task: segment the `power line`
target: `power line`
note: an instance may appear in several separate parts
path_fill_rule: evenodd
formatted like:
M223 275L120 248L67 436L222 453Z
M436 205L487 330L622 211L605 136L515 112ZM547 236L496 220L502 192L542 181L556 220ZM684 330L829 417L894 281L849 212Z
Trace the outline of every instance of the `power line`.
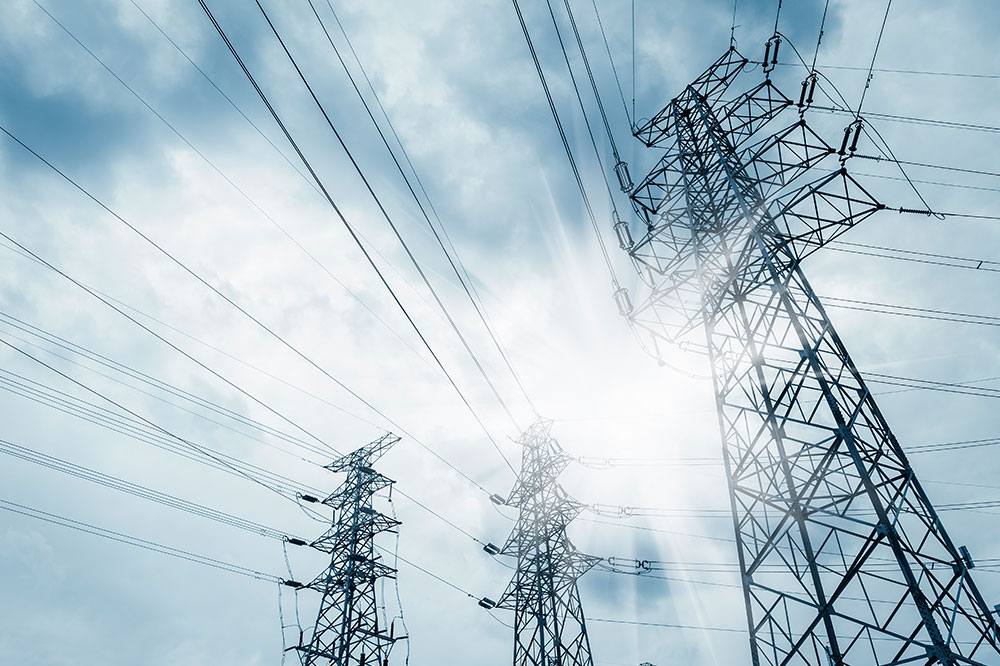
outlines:
M191 58L188 54L135 0L129 0L132 4L143 16L201 76L204 80L210 84L215 91L219 93L225 100L282 158L309 186L315 188L315 186L285 154L235 102L222 89L195 60Z
M13 391L31 400L88 421L97 425L102 425L122 434L135 433L137 421L130 422L87 401L81 401L74 397L20 376L0 368L0 388ZM485 545L481 540L406 492L397 489L396 492L480 545ZM272 485L276 482L296 493L321 493L318 489L302 485L287 477L255 467L259 471L264 471L273 478L266 481ZM320 463L313 460L295 456L298 460L314 466L323 467ZM13 376L33 384L31 386L4 378L4 374ZM252 438L256 441L271 446L284 453L295 455L288 451L257 438ZM198 404L208 401L185 391L185 394L192 397L192 401ZM279 431L263 430L269 434L288 437ZM240 461L239 467L244 469L250 464ZM322 450L310 448L313 453L324 454ZM85 405L101 411L97 412L80 406ZM214 423L225 426L215 420L208 419ZM253 476L259 477L260 473L249 473Z
M612 53L609 44L597 4L597 0L592 0L592 4L606 49L607 53L620 95L626 117L629 123L630 127L633 126L633 121L626 102L623 90Z
M268 538L281 540L285 537L285 533L260 523L250 520L172 495L151 489L99 471L70 462L0 438L0 453L29 462L112 489L223 524Z
M72 32L36 0L32 1L93 59L99 64L190 149L221 177L243 198L336 283L350 296L363 307L385 328L422 359L424 358L370 306L357 294L352 290L283 226L279 223L202 152L144 98L126 82ZM232 101L176 44L154 21L153 24L223 96L272 146L274 145L259 129ZM133 5L152 23L152 19L132 0ZM279 151L283 158L288 159Z
M825 22L827 17L829 6L829 0L826 0L819 28L817 40L811 67L810 68L810 72L816 72L816 65L818 54L824 34Z
M598 618L586 617L587 622L607 623L640 626L705 631L747 634L747 629L726 628L722 627L702 626L649 622L633 620L624 620L604 618Z
M1000 326L1000 317L988 315L980 315L906 306L894 305L869 301L826 296L823 300L832 302L831 307L861 311L932 320L957 322L989 326Z
M606 185L609 201L617 217L617 210L608 175L608 170L604 168L603 160L595 138L594 134L576 78L572 68L558 22L555 15L551 0L546 0L546 2L553 25L574 91L600 170L604 184Z
M131 536L123 533L65 517L0 498L0 509L121 543L217 569L276 584L281 581L279 577L256 570L159 543Z
M896 122L956 129L994 133L1000 133L1000 127L980 124L917 117L869 111L864 114L866 118L877 118ZM825 107L815 106L811 109L832 113L853 115L856 113L848 109L837 107Z
M554 121L560 136L566 156L569 162L586 210L590 220L616 293L620 287L609 255L583 182L551 93L519 4L517 0L512 0L521 28L532 58L536 71L545 94Z
M287 381L219 348L204 341L108 294L71 278L38 257L32 254L0 232L0 237L8 239L14 246L2 245L8 249L48 269L58 273L100 300L109 306L113 303L136 314L156 323L196 343L239 363L263 375L326 405L345 413L373 427L377 427L375 424L314 393ZM411 434L406 433L417 445L444 464L487 496L492 493L466 473ZM148 330L145 326L139 324L143 329ZM156 333L150 331L154 336L159 337ZM118 307L110 306L117 311Z
M322 192L327 201L350 235L395 302L462 400L486 434L489 440L508 466L513 472L513 468L495 440L489 433L463 394L454 382L426 338L385 277L383 273L361 241L353 227L348 221L278 114L263 90L258 84L225 32L214 16L204 0L199 0L200 5L262 101L288 141ZM370 407L402 433L417 441L400 426L373 407ZM278 36L272 25L272 31ZM258 4L263 13L263 7Z
M216 455L209 449L177 435L149 419L126 407L102 393L86 385L42 360L34 356L5 340L0 339L0 344L4 345L16 352L55 373L79 387L113 405L120 410L125 412L172 439L180 443L226 467L249 480L286 499L290 499L284 492Z
M860 120L862 107L873 76L873 72L878 52L883 36L892 2L892 0L888 0L885 12L878 36L865 84L859 101L857 110L854 115L856 120ZM779 10L780 8L780 0L779 1Z
M593 73L569 0L562 0L570 21L576 42L580 51L581 55L603 122L610 145L616 164L622 162L611 129L600 93L596 82Z
M1000 172L996 172L945 165L940 165L914 161L898 160L889 160L901 164L964 173L994 177L1000 177ZM856 154L852 157L860 159L872 160L877 162L887 158L884 156L871 156L860 154ZM996 129L1000 132L1000 127Z
M457 278L498 352L532 410L537 411L513 367L505 351L487 320L483 309L477 301L463 275L463 270L468 277L468 273L463 263L461 272L456 264L456 259L461 263L453 244L450 253L444 241L432 222L430 217L408 176L403 168L387 138L355 80L321 17L315 7L313 0L308 0L310 6L331 47L347 75L369 118L376 129L397 170L403 179L410 194ZM374 88L356 52L351 45L343 26L328 0L327 4L348 44L391 131L417 181L419 177ZM439 299L438 303L476 365L496 397L503 404L502 399L490 380L478 358L469 346ZM419 186L444 233L444 225L421 182ZM397 236L402 244L402 239L397 232ZM456 253L454 260L451 253ZM436 293L431 289L436 298Z
M458 471L454 466L424 444L370 403L341 382L298 349L200 276L124 219L72 179L2 126L0 130L12 139L134 232L244 315L348 392L397 429L440 460ZM108 299L56 267L0 230L0 235L39 263L59 274L158 339L244 395L296 428L332 450L326 442L243 389L127 313ZM503 455L495 441L490 438L497 450ZM464 473L458 472L470 480Z
M59 336L29 324L0 311L0 322L33 336L38 339L98 364L127 377L134 379L146 385L260 432L315 454L326 456L326 451L307 441L284 432L171 384L158 379L72 342ZM267 445L271 444L199 412L185 407L116 377L101 372L90 366L25 339L8 333L10 337L86 370L200 418Z
M400 149L406 163L413 175L416 183L428 205L465 277L464 285L471 289L474 304L477 300L485 319L484 324L496 346L503 360L533 412L537 411L510 359L491 320L482 298L478 293L474 281L451 239L446 226L443 222L402 140L399 135L346 31L331 3L327 0L327 5L354 59L358 66L389 129Z
M1000 79L1000 74L956 72L929 71L925 70L880 68L874 68L870 70L876 73L891 73L948 77L983 79ZM818 69L853 71L861 71L865 72L869 71L869 67L835 65L823 64ZM797 63L777 62L777 66L794 67L799 67Z
M1000 261L978 259L938 253L934 253L882 246L836 240L831 243L845 248L835 248L841 251L878 257L925 263L993 272L1000 270L989 266L1000 266ZM971 265L967 265L930 261L926 258L966 262ZM852 248L862 248L868 250L877 250L881 252L861 252ZM912 255L908 257L898 257L893 254Z
M7 370L0 370L0 388L35 403L162 449L225 471L234 470L213 464L200 457L192 458L186 448L178 450L175 441L144 422L118 413L41 383L30 380ZM201 447L224 459L256 478L264 477L266 484L280 488L285 492L319 492L290 478L207 447ZM218 463L213 457L212 462Z
M511 411L491 380L474 352L471 348L406 242L403 238L381 200L374 190L366 176L296 61L261 3L257 0L256 4L306 89L360 178L415 269L418 273L454 332L459 339L512 424L517 428L517 423ZM451 385L512 472L515 470L465 395L447 370L424 336L416 329L428 350Z
M73 186L189 274L224 300L303 358L309 359L272 330L178 259L94 196L87 190L2 126L0 130ZM81 288L195 363L247 397L253 400L293 426L332 450L324 441L288 418L186 352L110 302L18 242L1 230L0 235L37 260ZM361 398L339 381L322 371L351 394Z
M105 300L175 333L203 347L234 361L255 372L343 413L374 428L381 427L367 419L302 387L292 383L249 362L172 325L167 322L86 283L72 279L69 280L92 295L99 296L98 300ZM37 256L27 251L0 232L0 238L7 239L10 244L0 242L0 246L47 269L67 277Z
M168 496L134 484L36 452L30 458L23 453L26 449L0 439L0 453L7 453L15 456L132 494L231 525L234 520L244 522L234 526L275 538L283 538L284 534L262 526L248 528L249 521L232 517L227 521L217 518L222 512L214 512L206 507L200 507L200 513L192 510L193 504L181 499ZM36 402L149 443L126 419L115 419L113 414L93 404L51 389L47 393L21 385L29 390L13 391ZM243 470L243 477L257 480L278 490L288 498L292 495L323 494L318 489L300 484L289 478L225 455L232 464L225 471ZM484 542L466 530L406 492L396 489L397 493L478 544L484 546ZM82 410L68 399L87 405L112 415L110 419L92 410ZM0 388L11 390L12 383L0 376ZM3 450L2 443L22 451ZM313 461L301 459L318 467L323 466ZM64 398L55 397L52 393L61 394ZM214 450L202 447L216 454ZM38 388L45 386L35 383ZM193 460L206 462L199 458Z

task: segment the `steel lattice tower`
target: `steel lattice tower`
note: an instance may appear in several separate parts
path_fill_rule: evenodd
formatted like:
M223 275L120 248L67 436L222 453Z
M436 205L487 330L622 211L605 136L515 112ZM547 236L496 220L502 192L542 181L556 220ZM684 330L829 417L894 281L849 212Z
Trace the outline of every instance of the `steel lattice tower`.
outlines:
M816 75L804 81L797 118L781 121L795 105L767 78L745 93L722 99L749 61L732 48L635 134L646 146L666 149L661 160L632 194L634 208L647 225L634 245L627 229L617 229L646 286L629 318L661 341L690 344L689 334L703 327L712 368L754 664L795 665L1000 664L998 625L972 578L973 558L952 541L800 266L804 258L883 207L842 166L857 144L861 123L851 123L838 150L824 142L803 119ZM820 163L834 168L817 179L805 177Z
M551 435L552 421L538 420L517 441L523 448L521 473L505 504L519 508L519 516L515 528L499 553L516 557L516 574L496 606L515 612L513 666L593 666L593 661L576 580L602 559L577 552L566 533L566 527L585 506L570 498L555 480L571 461Z
M319 610L310 643L298 647L303 666L319 664L333 666L386 666L390 649L397 638L384 626L380 626L376 584L379 579L395 577L395 570L384 564L376 553L374 540L376 535L396 528L401 523L373 509L373 497L376 492L391 486L394 482L372 469L371 465L401 439L397 435L387 434L379 439L333 462L326 469L347 473L347 480L322 502L334 510L334 519L331 529L310 545L331 555L329 567L308 586L322 593Z

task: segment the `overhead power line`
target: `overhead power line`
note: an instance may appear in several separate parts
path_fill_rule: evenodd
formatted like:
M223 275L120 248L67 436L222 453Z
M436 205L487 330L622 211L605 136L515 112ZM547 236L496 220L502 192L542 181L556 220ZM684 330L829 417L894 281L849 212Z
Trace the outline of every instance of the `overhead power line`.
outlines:
M33 0L39 8L111 76L214 171L273 226L369 313L372 317L423 360L427 360L363 299L331 271L329 267L307 248L281 224L274 219L262 206L237 184L131 86L122 79L107 63L98 56L71 31L36 0ZM270 145L275 146L260 130L207 75L148 15L144 10L131 0L133 4L209 82ZM279 151L278 152L288 162L287 157Z
M272 583L280 582L280 578L271 574L206 556L182 549L143 539L123 533L37 509L0 498L0 509L121 543L217 569Z
M870 70L876 73L891 73L948 77L983 79L1000 79L1000 74L980 73L935 71L893 68L879 68L877 67ZM853 71L860 71L865 72L869 71L870 67L822 64L818 66L819 69ZM796 67L801 66L797 63L779 62L776 65L786 67Z
M17 335L9 334L11 338L58 358L192 415L269 446L276 446L269 442L198 411L167 399L161 393L178 398L190 405L201 408L235 423L309 452L327 457L327 451L306 440L291 435L169 383L150 376L126 364L121 363L71 342L66 339L0 312L0 322L33 336L39 341L55 346L79 357L100 365L124 377L136 380L152 390L140 388L122 378L103 373L87 364ZM299 455L280 447L275 447L294 456Z
M405 240L363 171L317 95L261 3L257 0L257 6L288 59L359 177L412 264L447 320L448 324L459 340L512 424L517 428L517 422L511 411L491 380L478 357L471 347ZM452 377L422 334L417 328L418 333L441 370L485 434L495 446L498 452L510 468L514 469L470 402Z
M268 538L282 540L286 534L269 526L221 511L137 484L125 480L99 471L70 462L0 438L0 453L57 471L153 502Z
M30 360L46 368L52 372L128 414L170 438L200 454L230 469L241 476L286 499L291 499L281 490L271 485L243 469L214 454L211 450L176 434L151 420L128 408L104 394L86 385L67 374L5 340L0 339L0 343Z
M626 117L631 128L633 124L632 114L630 114L621 83L605 30L600 14L596 0L592 0L593 7L611 66L620 95Z
M566 156L571 168L594 232L597 238L600 249L611 278L612 284L616 294L620 288L619 282L608 252L578 167L544 73L519 4L517 0L512 0L526 43L528 47L539 79L546 97L550 111L557 128Z
M273 118L323 194L328 203L397 305L432 356L441 370L484 432L490 442L512 471L514 470L499 445L489 432L465 396L449 374L419 327L393 289L378 266L341 210L264 92L244 62L225 31L215 18L204 0L199 0L200 5ZM407 431L372 406L373 410L393 425L402 433L412 438ZM263 13L263 8L258 2L258 6ZM274 28L267 19L276 35Z
M155 323L217 353L222 355L266 377L292 389L325 405L331 407L373 427L379 427L370 421L302 387L288 381L220 348L208 343L203 340L106 293L66 275L35 255L27 251L0 232L0 238L7 238L9 245L0 243L0 245L45 268L58 273L117 311L113 304L147 320ZM419 447L445 465L487 496L491 494L485 487L436 451L400 428Z
M453 271L479 319L529 406L537 413L534 405L485 313L485 306L478 301L470 287L471 279L454 246L449 239L450 251L439 233L388 139L340 52L312 0L307 0L333 51L348 77L369 118L377 131L386 149L433 236ZM427 193L411 160L355 50L351 44L346 32L332 5L328 0L327 4L350 49L387 124L400 150L443 234L447 237L447 232L443 223ZM477 356L466 344L466 349L498 399L502 400L486 374ZM466 342L457 327L452 325L461 340Z
M161 253L210 290L302 357L307 358L293 346L198 274L123 218L58 168L18 138L4 127L0 126L1 131L57 174ZM38 261L84 290L100 301L222 381L323 445L333 449L321 439L220 374L145 325L112 303L39 256L4 232L0 231L1 236ZM332 379L353 395L352 391L332 376L326 373Z
M318 490L288 477L203 445L203 449L215 457L208 458L178 442L147 423L45 385L4 370L0 380L0 388L35 403L160 449L223 471L257 479L289 496L298 492L313 493ZM229 464L224 464L217 459L221 459Z

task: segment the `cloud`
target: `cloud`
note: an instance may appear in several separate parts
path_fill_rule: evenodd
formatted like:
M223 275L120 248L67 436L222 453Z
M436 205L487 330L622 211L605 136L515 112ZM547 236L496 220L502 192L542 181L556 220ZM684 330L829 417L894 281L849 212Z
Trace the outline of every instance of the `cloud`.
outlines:
M0 122L207 280L488 490L505 494L513 477L439 371L328 205L129 2L41 2L324 266L318 266L31 2L15 2L0 30ZM511 6L486 1L335 5L528 391L542 412L557 419L555 434L572 455L606 457L717 456L720 446L710 382L661 368L644 355L615 311L608 277ZM386 428L390 426L6 138L0 145L0 228L80 280L184 332L126 311L298 425L300 431L62 279L0 247L0 309L315 445L308 431L344 452L376 437L380 429L330 407L330 402ZM0 556L21 588L0 600L0 619L20 637L0 643L0 662L132 664L136 654L157 654L158 663L261 663L278 659L280 640L274 587L11 516L0 539ZM508 457L517 461L516 432L449 327L254 7L211 4L350 221L366 238L391 285ZM523 427L533 416L469 304L305 3L264 3L410 246ZM0 403L6 439L307 537L324 527L257 486L6 393ZM29 465L0 465L5 498L284 576L281 545ZM836 309L834 321L862 369L886 368L947 381L993 376L994 329ZM648 118L728 46L732 4L727 2L636 3L636 116ZM987 274L831 252L809 258L809 275L820 293L958 311L990 312L994 298ZM509 662L510 632L463 595L401 563L400 584L415 661L497 664ZM710 584L660 581L592 572L581 583L587 613L669 623L742 627L742 596L736 574L705 574ZM985 17L922 2L890 16L878 63L887 68L994 71ZM266 435L271 448L40 351L62 371L195 441L320 488L331 489L342 479L316 466L332 458ZM682 509L727 506L722 470L662 467L603 471L573 467L562 481L582 501ZM500 543L511 527L482 493L407 437L379 466L404 490L482 540ZM649 519L657 533L579 521L572 537L586 552L699 563L734 562L727 520ZM395 499L402 523L401 554L478 596L499 594L511 574L470 539L402 498ZM196 4L138 1L287 156L291 152ZM995 103L975 81L876 73L865 107L873 111L989 124ZM883 396L881 404L905 444L993 436L996 424L990 400L916 390ZM668 663L670 656L726 663L745 658L746 637L593 624L592 641L599 661ZM883 215L852 231L849 240L986 258L997 231L983 223ZM611 224L611 208L546 9L522 4L603 230ZM888 122L876 125L902 158L990 169L989 135ZM831 1L819 63L865 67L876 39L881 8L871 3ZM573 3L621 153L637 179L659 156L633 141L591 6ZM991 484L998 469L985 449L913 457L927 479ZM599 3L599 9L631 113L631 23L625 3ZM773 28L774 2L739 2L736 35L742 53L758 59ZM785 3L779 27L808 59L815 44L822 2ZM917 184L933 207L995 213L994 193ZM3 367L97 403L100 399L11 351L2 353ZM986 558L998 543L972 516L946 515L955 537ZM903 182L881 178L871 186L889 203L910 206L916 198ZM988 497L989 489L928 484L936 502ZM858 100L866 71L828 70L849 101ZM320 556L292 550L294 576L306 580L325 565ZM707 375L705 359L670 349L670 363ZM789 67L774 74L788 95L796 93L803 72ZM324 272L325 266L394 329L389 331ZM592 123L599 117L577 57L571 53ZM845 118L817 116L829 140L837 140ZM913 34L940 35L949 46L929 53ZM43 594L28 587L44 572L61 587ZM629 265L607 233L615 268L627 280ZM856 170L899 178L887 165L864 162ZM949 174L911 170L915 180L960 180ZM598 146L606 168L611 148L598 131ZM316 600L301 594L306 624Z

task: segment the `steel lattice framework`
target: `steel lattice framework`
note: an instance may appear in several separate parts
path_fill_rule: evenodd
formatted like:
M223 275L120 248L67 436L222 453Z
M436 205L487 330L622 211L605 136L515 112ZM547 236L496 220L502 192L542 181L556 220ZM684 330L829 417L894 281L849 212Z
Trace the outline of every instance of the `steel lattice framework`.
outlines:
M380 626L376 584L380 578L394 578L396 571L383 563L375 551L375 535L395 529L400 523L373 508L373 496L378 491L391 486L394 482L371 468L372 464L401 439L391 433L329 464L326 469L347 473L347 480L322 502L334 510L333 527L310 545L331 555L329 567L308 586L320 592L322 596L310 644L298 647L303 665L356 666L383 666L388 663L388 656L395 639L388 627Z
M515 611L513 666L593 666L593 660L577 583L577 579L602 559L577 552L566 533L566 527L586 506L569 497L556 480L571 460L551 435L552 421L538 420L517 441L523 448L521 473L505 504L519 508L519 516L515 527L499 554L516 557L516 573L496 607Z
M839 150L825 143L804 118L769 79L723 101L748 61L732 48L635 134L646 146L666 149L662 159L632 194L633 204L646 226L636 243L618 230L647 287L629 317L658 340L689 345L691 332L703 327L713 374L754 665L1000 664L998 625L972 578L973 558L951 539L800 266L804 258L883 207L843 166L857 140L860 124L849 125Z

